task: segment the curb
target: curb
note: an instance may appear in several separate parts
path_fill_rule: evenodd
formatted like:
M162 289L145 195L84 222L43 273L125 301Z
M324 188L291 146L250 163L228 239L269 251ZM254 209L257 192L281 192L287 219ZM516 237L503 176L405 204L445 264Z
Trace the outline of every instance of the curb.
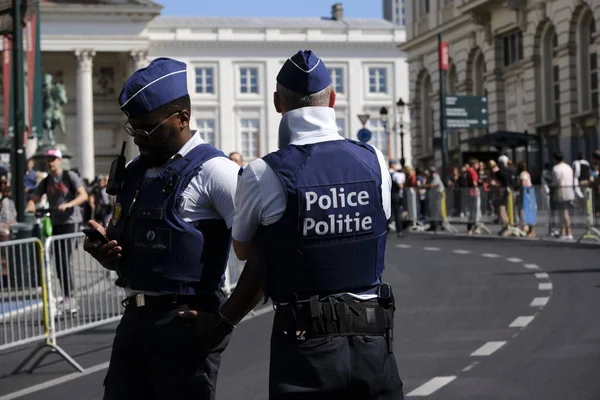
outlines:
M548 238L533 238L511 237L504 237L489 235L478 235L458 234L448 233L443 231L439 232L414 232L404 231L403 234L408 236L417 235L465 240L495 241L512 242L525 242L529 245L542 246L557 246L571 248L583 248L587 249L594 248L600 248L600 243L596 242L586 242L566 241Z

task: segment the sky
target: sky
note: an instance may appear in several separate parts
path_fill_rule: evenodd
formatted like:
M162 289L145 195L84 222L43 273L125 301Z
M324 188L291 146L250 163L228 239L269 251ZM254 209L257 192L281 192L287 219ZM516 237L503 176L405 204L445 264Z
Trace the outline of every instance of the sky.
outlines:
M302 0L298 1L294 0L154 0L163 5L162 15L171 16L214 16L267 17L330 17L331 7L335 2L342 2L344 10L344 17L351 18L383 18L382 8L383 0Z

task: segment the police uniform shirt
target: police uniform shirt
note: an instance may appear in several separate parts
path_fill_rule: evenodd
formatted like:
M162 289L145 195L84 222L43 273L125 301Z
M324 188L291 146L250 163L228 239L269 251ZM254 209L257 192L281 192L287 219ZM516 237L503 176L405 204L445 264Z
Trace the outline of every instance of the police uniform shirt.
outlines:
M183 220L193 225L198 221L208 219L224 219L228 228L232 228L235 212L235 193L239 166L232 161L225 157L215 157L205 162L198 174L194 177L181 195L182 199L179 211ZM197 146L205 143L197 131L188 142L177 153L184 156ZM134 291L126 287L126 295L130 296L140 293L148 295L161 295L161 293ZM144 177L149 178L156 176L161 168L161 167L148 169Z
M232 232L233 239L240 242L246 242L254 238L260 225L267 226L276 222L282 217L287 206L287 201L284 187L273 169L263 159L256 159L247 165L238 180L235 201L237 211L235 217ZM306 107L285 112L280 125L280 136L289 137L292 145L302 145L346 139L338 134L335 113L334 109L329 107ZM381 171L382 183L381 188L383 208L387 219L391 217L391 208L390 204L391 178L384 158L381 152L375 148ZM376 297L372 295L352 295L364 300Z

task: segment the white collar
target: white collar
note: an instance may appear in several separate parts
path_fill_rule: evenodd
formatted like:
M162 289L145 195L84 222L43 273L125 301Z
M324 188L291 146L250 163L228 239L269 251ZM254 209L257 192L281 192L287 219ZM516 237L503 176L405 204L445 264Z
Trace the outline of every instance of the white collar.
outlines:
M199 145L204 144L205 142L197 131L193 131L192 136L181 148L175 155L173 155L169 161L172 160L179 155L182 157L184 157L193 149ZM146 170L146 177L154 176L163 168L164 168L166 164L159 167L150 168Z
M178 152L177 154L180 154L183 158L190 151L199 145L204 144L205 142L197 131L192 131L192 136L181 148Z
M301 145L334 140L344 140L344 138L338 134L338 130L334 108L328 107L303 107L285 113L282 118L279 128L279 136L278 147L281 148L290 144Z

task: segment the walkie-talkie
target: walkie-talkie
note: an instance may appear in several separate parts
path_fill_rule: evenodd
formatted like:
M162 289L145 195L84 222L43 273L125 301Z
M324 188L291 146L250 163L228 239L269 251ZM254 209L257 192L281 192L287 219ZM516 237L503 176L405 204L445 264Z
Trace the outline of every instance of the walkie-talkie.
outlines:
M126 165L125 151L127 142L124 140L122 147L121 154L111 164L111 166L107 184L106 191L109 195L116 195L121 192L125 177Z

